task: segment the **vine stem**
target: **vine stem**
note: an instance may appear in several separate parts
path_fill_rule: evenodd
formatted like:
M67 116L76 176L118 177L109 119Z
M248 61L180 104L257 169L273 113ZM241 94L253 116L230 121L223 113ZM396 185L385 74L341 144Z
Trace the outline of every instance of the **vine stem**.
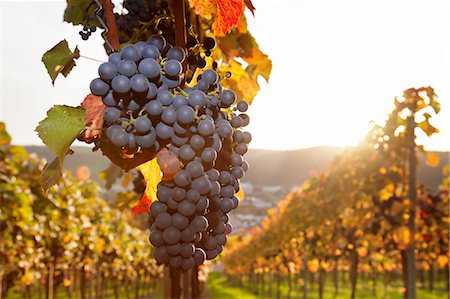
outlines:
M186 21L185 4L184 0L174 0L174 6L175 28L175 45L184 49L186 48Z
M112 0L104 0L104 15L107 25L108 29L107 36L108 40L115 51L119 51L120 49L120 45L119 41L117 28L116 23L115 16L113 12L113 5L111 1Z

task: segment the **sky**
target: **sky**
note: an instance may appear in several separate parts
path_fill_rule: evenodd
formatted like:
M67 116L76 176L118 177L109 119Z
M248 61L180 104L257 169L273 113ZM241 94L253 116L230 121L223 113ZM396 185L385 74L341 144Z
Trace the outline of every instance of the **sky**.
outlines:
M431 150L450 150L450 92L449 88L450 50L450 4L446 1L370 1L366 0L350 1L286 1L252 0L256 8L255 17L247 12L248 26L261 48L274 62L269 84L260 79L261 90L249 108L251 123L248 129L254 135L250 148L291 150L316 146L355 146L368 130L371 120L381 125L393 108L394 97L401 95L403 90L412 87L433 86L443 107L441 113L431 119L431 123L440 129L440 133L428 138L418 134L418 142ZM97 69L100 63L83 57L106 61L107 57L102 48L102 40L98 30L86 43L78 34L81 28L61 22L66 1L0 1L0 121L5 121L15 144L42 144L33 129L45 116L47 110L56 104L77 106L89 92L89 82L97 76ZM41 59L42 54L63 39L67 39L72 50L77 44L82 56L67 78L58 77L53 87Z

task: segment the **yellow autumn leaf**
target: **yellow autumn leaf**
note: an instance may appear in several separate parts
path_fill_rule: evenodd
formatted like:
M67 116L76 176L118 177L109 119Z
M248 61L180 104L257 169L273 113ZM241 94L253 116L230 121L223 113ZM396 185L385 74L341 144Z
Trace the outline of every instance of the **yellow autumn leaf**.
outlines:
M157 186L160 181L162 177L160 168L157 162L157 157L151 160L138 166L137 168L143 176L146 183L146 188L143 196L137 206L133 208L134 213L136 214L144 212L148 212L150 207L151 202L157 198L156 196Z
M449 260L448 256L444 255L439 255L437 259L437 263L439 268L443 268L448 265Z
M389 199L393 194L395 190L394 184L391 183L387 185L379 192L380 200L385 201Z
M257 47L253 47L251 55L247 57L244 57L244 60L250 65L255 65L256 67L253 73L254 74L250 74L252 78L256 79L258 75L260 75L267 81L269 80L272 68L272 62L270 58L265 54Z
M234 195L240 199L238 200L242 200L241 201L245 199L245 196L244 191L241 185L239 189L239 191Z

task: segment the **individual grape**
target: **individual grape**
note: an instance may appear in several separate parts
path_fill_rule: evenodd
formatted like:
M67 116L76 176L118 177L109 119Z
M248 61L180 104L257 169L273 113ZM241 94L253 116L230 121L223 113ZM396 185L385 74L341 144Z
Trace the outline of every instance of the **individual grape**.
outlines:
M236 99L236 94L231 90L223 90L220 97L222 107L224 108L228 108L229 107L233 104Z
M174 124L177 119L177 113L174 108L170 107L168 107L162 111L161 119L164 123L172 125L173 124Z
M180 252L182 257L187 258L191 258L195 251L195 246L193 244L189 243L184 243L182 244L181 245L181 252Z
M171 225L171 215L166 212L163 212L158 215L155 220L156 227L162 230L166 229L167 228Z
M234 141L235 141L239 143L244 142L245 138L246 138L244 132L240 131L235 131L233 135L233 137Z
M139 41L134 44L137 48L138 48L142 55L142 51L149 45L145 42L143 41Z
M228 185L221 188L221 196L224 198L229 198L233 197L235 192L234 193L234 188L232 186Z
M160 35L156 35L156 34L150 37L148 41L149 44L153 45L159 49L159 51L163 50L166 46L166 42L165 38Z
M197 67L202 69L203 68L206 66L206 60L204 58L198 57L197 60Z
M160 167L161 172L163 173L163 177L166 179L170 179L174 177L179 172L180 168L180 162L176 156L171 152L167 150L162 150L158 153L157 158L157 162Z
M129 110L133 111L137 111L141 109L141 107L136 101L132 100L130 101L129 101L127 106L126 109Z
M159 63L154 59L150 58L145 58L139 63L138 68L139 73L143 74L145 76L150 79L154 79L158 77L160 75L160 71L161 71Z
M197 191L199 190L191 189L186 193L186 199L195 204L199 201L200 197L200 193Z
M136 143L144 149L153 147L155 145L156 141L156 131L153 127L150 132L150 133L140 136L138 134L136 137Z
M204 173L204 168L202 164L200 162L196 161L192 161L188 163L185 169L189 172L192 178L196 178L200 176Z
M195 152L189 144L185 144L180 147L180 158L185 161L189 161L193 159L195 156Z
M216 239L212 236L208 236L205 241L205 245L204 243L206 249L211 250L216 248L218 244Z
M132 77L131 76L130 83L132 91L138 93L142 93L147 92L147 91L149 87L149 83L148 78L141 74L137 74Z
M178 60L172 59L170 59L165 63L163 68L166 74L167 75L173 77L180 75L182 70L182 66L180 62Z
M155 60L159 58L160 54L160 52L158 48L153 45L147 45L142 51L142 55L144 59L149 58L153 59Z
M189 143L194 150L198 150L202 149L205 145L205 140L202 136L198 135L194 135L190 138Z
M163 112L163 108L162 104L158 101L157 100L153 100L149 102L144 106L146 111L147 111L150 116L159 116Z
M136 74L137 72L137 66L135 62L130 60L123 60L118 64L117 69L119 74L126 76L130 78Z
M114 63L108 62L104 62L106 63L101 64L98 70L99 75L101 79L106 81L111 80L117 75L118 71L117 67Z
M235 166L234 168L233 166L231 173L235 179L241 179L244 175L244 170L239 166Z
M218 76L217 72L211 69L206 69L202 74L202 80L203 80L210 85L212 85L216 84L218 80Z
M117 52L116 52L109 54L108 60L111 64L112 63L117 66L120 63L121 59L121 54Z
M220 137L216 137L218 138L213 138L213 143L212 141L211 148L213 148L216 152L220 152L222 148L222 143L220 139Z
M183 145L187 143L189 139L189 137L181 137L176 134L174 134L171 136L171 140L174 145L178 147ZM179 155L179 148L177 148L177 155Z
M241 112L245 112L247 111L249 106L247 101L242 100L237 103L237 109Z
M205 120L201 120L198 124L198 131L201 135L206 136L207 136L211 135L214 131L215 127L214 123L210 120L204 119Z
M162 246L164 245L164 241L163 239L162 232L158 230L155 230L151 232L150 237L150 242L153 246L157 247Z
M163 76L161 77L161 81L164 83L162 84L167 86L167 88L175 88L181 84L182 78L180 76L172 78L167 77Z
M131 88L130 82L129 78L123 75L118 75L112 79L111 86L112 88L115 92L123 94L129 92Z
M158 186L157 191L157 197L159 200L159 201L163 202L163 203L168 201L171 197L172 193L173 190L166 186L160 184L162 184L161 182ZM159 155L158 153L158 155L157 158ZM159 165L159 162L158 163Z
M215 48L216 44L215 39L211 37L206 37L204 41L203 42L203 47L206 49L211 50Z
M212 162L216 160L217 158L217 153L213 148L209 147L206 147L201 154L201 157L203 161L208 162Z
M186 259L183 259L181 266L181 269L186 270L192 269L195 265L195 262L193 258L191 257L190 257Z
M224 231L225 225L226 224L221 221L219 221L219 222L215 227L213 230L213 233L216 234L222 234Z
M112 135L117 131L120 130L124 131L123 130L122 126L118 125L112 125L108 127L106 131L106 136L110 139L112 139Z
M121 116L121 114L122 114L120 110L114 107L109 107L105 109L104 115L104 119L109 122L112 123L117 122Z
M105 105L109 107L113 107L117 105L117 102L115 98L114 97L113 92L111 89L108 93L102 100Z
M236 153L243 155L248 151L248 146L244 143L239 143L237 144L235 149Z
M175 174L174 180L175 184L180 187L185 187L189 185L191 181L191 177L188 171L187 171L183 169L181 171L180 169L176 175Z
M136 62L142 57L139 48L134 45L130 44L127 44L121 51L121 58L125 60L130 60Z
M169 106L173 101L173 97L172 93L166 90L162 90L157 93L157 100L164 106Z
M243 120L240 116L234 115L230 121L231 126L234 128L238 128L242 126L243 126Z
M218 130L219 135L223 138L227 138L233 135L233 129L231 125L227 122L227 124L225 124L219 125Z
M230 224L232 223L227 222L229 223L226 223L224 231L224 233L228 235L229 234L232 232L233 228L234 227Z
M129 134L128 137L128 145L126 149L128 153L133 153L137 151L138 149L138 147L136 141L136 136L133 134Z
M186 194L186 190L184 188L176 187L173 190L172 194L172 198L176 201L179 202L185 199Z
M242 119L242 127L244 127L248 125L249 125L250 121L250 119L248 115L243 113L238 116Z
M149 132L152 127L152 124L150 119L145 116L140 116L135 120L134 125L136 129L137 132L141 134L145 134Z
M242 162L241 166L245 173L246 172L247 172L249 168L249 163L247 161L243 161L243 164Z
M194 240L196 232L195 231L192 227L193 226L188 225L182 232L181 230L181 240L184 242L191 242Z
M193 256L195 263L195 265L199 265L203 264L206 259L206 254L204 250L200 248L196 248Z
M169 262L170 258L170 256L167 252L165 247L163 246L161 247L155 247L154 251L153 252L154 257L158 263L164 264L165 263Z
M206 91L208 90L210 85L204 80L202 79L197 82L197 84L193 87L196 89L202 91Z
M177 207L177 211L182 215L188 217L193 216L196 211L196 205L189 201L184 200L180 202Z
M202 107L206 105L207 101L207 100L206 96L204 92L200 90L193 90L189 95L188 102L191 107Z
M167 58L170 59L174 59L180 62L183 62L185 58L186 55L184 50L182 48L178 47L174 47L170 49L169 50L166 55Z
M156 218L158 215L162 213L167 211L167 206L163 203L158 201L154 201L151 205L150 208L150 212L152 216Z
M155 98L157 94L157 87L154 83L150 82L149 81L148 89L146 97L146 100L151 100L155 99Z
M230 162L231 166L239 166L243 163L243 159L242 155L241 155L234 153L232 154L231 154L230 158Z
M233 178L231 174L229 172L225 171L221 171L219 177L219 181L222 186L227 185L232 183Z
M223 198L220 204L220 209L225 213L226 213L230 212L233 208L234 205L232 200L229 198Z
M156 133L158 138L163 139L170 139L170 138L174 133L173 127L167 125L163 123L158 123L156 126Z
M207 173L209 179L213 181L217 181L219 179L220 173L217 169L211 168L213 169L208 170Z
M238 207L239 203L239 199L235 196L234 195L231 199L233 203L233 209L236 209Z
M172 225L176 228L180 230L182 230L187 227L187 226L189 223L189 219L179 213L175 213L172 217Z
M181 252L182 247L180 243L176 243L176 244L166 246L166 249L168 253L172 256L178 256Z
M183 95L179 94L174 97L172 104L175 109L177 109L188 104L187 100Z
M248 132L244 132L244 142L248 144L252 141L252 134L251 134Z
M178 205L178 203L172 198L170 198L167 202L167 203L169 210L174 211L177 209Z
M97 79L92 80L90 84L90 89L92 93L93 94L97 96L104 96L108 93L109 89L109 85L99 78L95 78Z
M181 235L180 230L179 230L172 226L171 226L164 230L163 234L163 238L166 243L171 245L175 244L179 242L181 238Z
M208 220L203 216L196 216L192 221L192 226L199 232L204 231L207 229L208 225Z
M111 140L114 145L121 147L127 145L129 140L128 133L123 130L116 130L112 135Z
M198 190L201 195L205 195L209 193L211 189L211 183L207 177L206 176L202 176L198 178L197 178L192 181L191 186L192 188Z
M195 117L195 113L194 109L191 108L193 107L185 106L181 106L177 111L177 121L181 124L188 124L194 121Z
M199 212L205 211L209 206L210 203L208 198L204 196L200 197L196 205L196 211Z

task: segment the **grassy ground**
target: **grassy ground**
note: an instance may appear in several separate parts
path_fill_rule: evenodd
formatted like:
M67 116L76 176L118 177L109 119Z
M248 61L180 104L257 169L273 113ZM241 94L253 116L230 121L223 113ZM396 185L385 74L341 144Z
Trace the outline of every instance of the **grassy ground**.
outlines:
M207 291L206 298L217 299L229 299L233 298L242 299L271 298L276 298L276 293L275 284L272 288L272 297L259 295L256 290L245 289L228 280L225 275L221 273L214 272L210 274L207 283ZM356 293L356 298L361 299L402 299L400 284L394 284L385 291L381 282L374 295L371 288L368 284L361 283ZM448 294L445 290L443 283L436 285L436 292L431 292L418 288L417 291L417 299L442 299L449 298ZM334 288L331 283L325 285L324 299L349 299L351 293L350 286L341 286L338 294L334 296ZM297 285L295 285L291 294L291 299L298 299L303 298L302 289ZM307 299L315 299L319 298L317 289L313 289L308 292ZM286 299L287 293L287 286L284 282L281 287L281 297Z

